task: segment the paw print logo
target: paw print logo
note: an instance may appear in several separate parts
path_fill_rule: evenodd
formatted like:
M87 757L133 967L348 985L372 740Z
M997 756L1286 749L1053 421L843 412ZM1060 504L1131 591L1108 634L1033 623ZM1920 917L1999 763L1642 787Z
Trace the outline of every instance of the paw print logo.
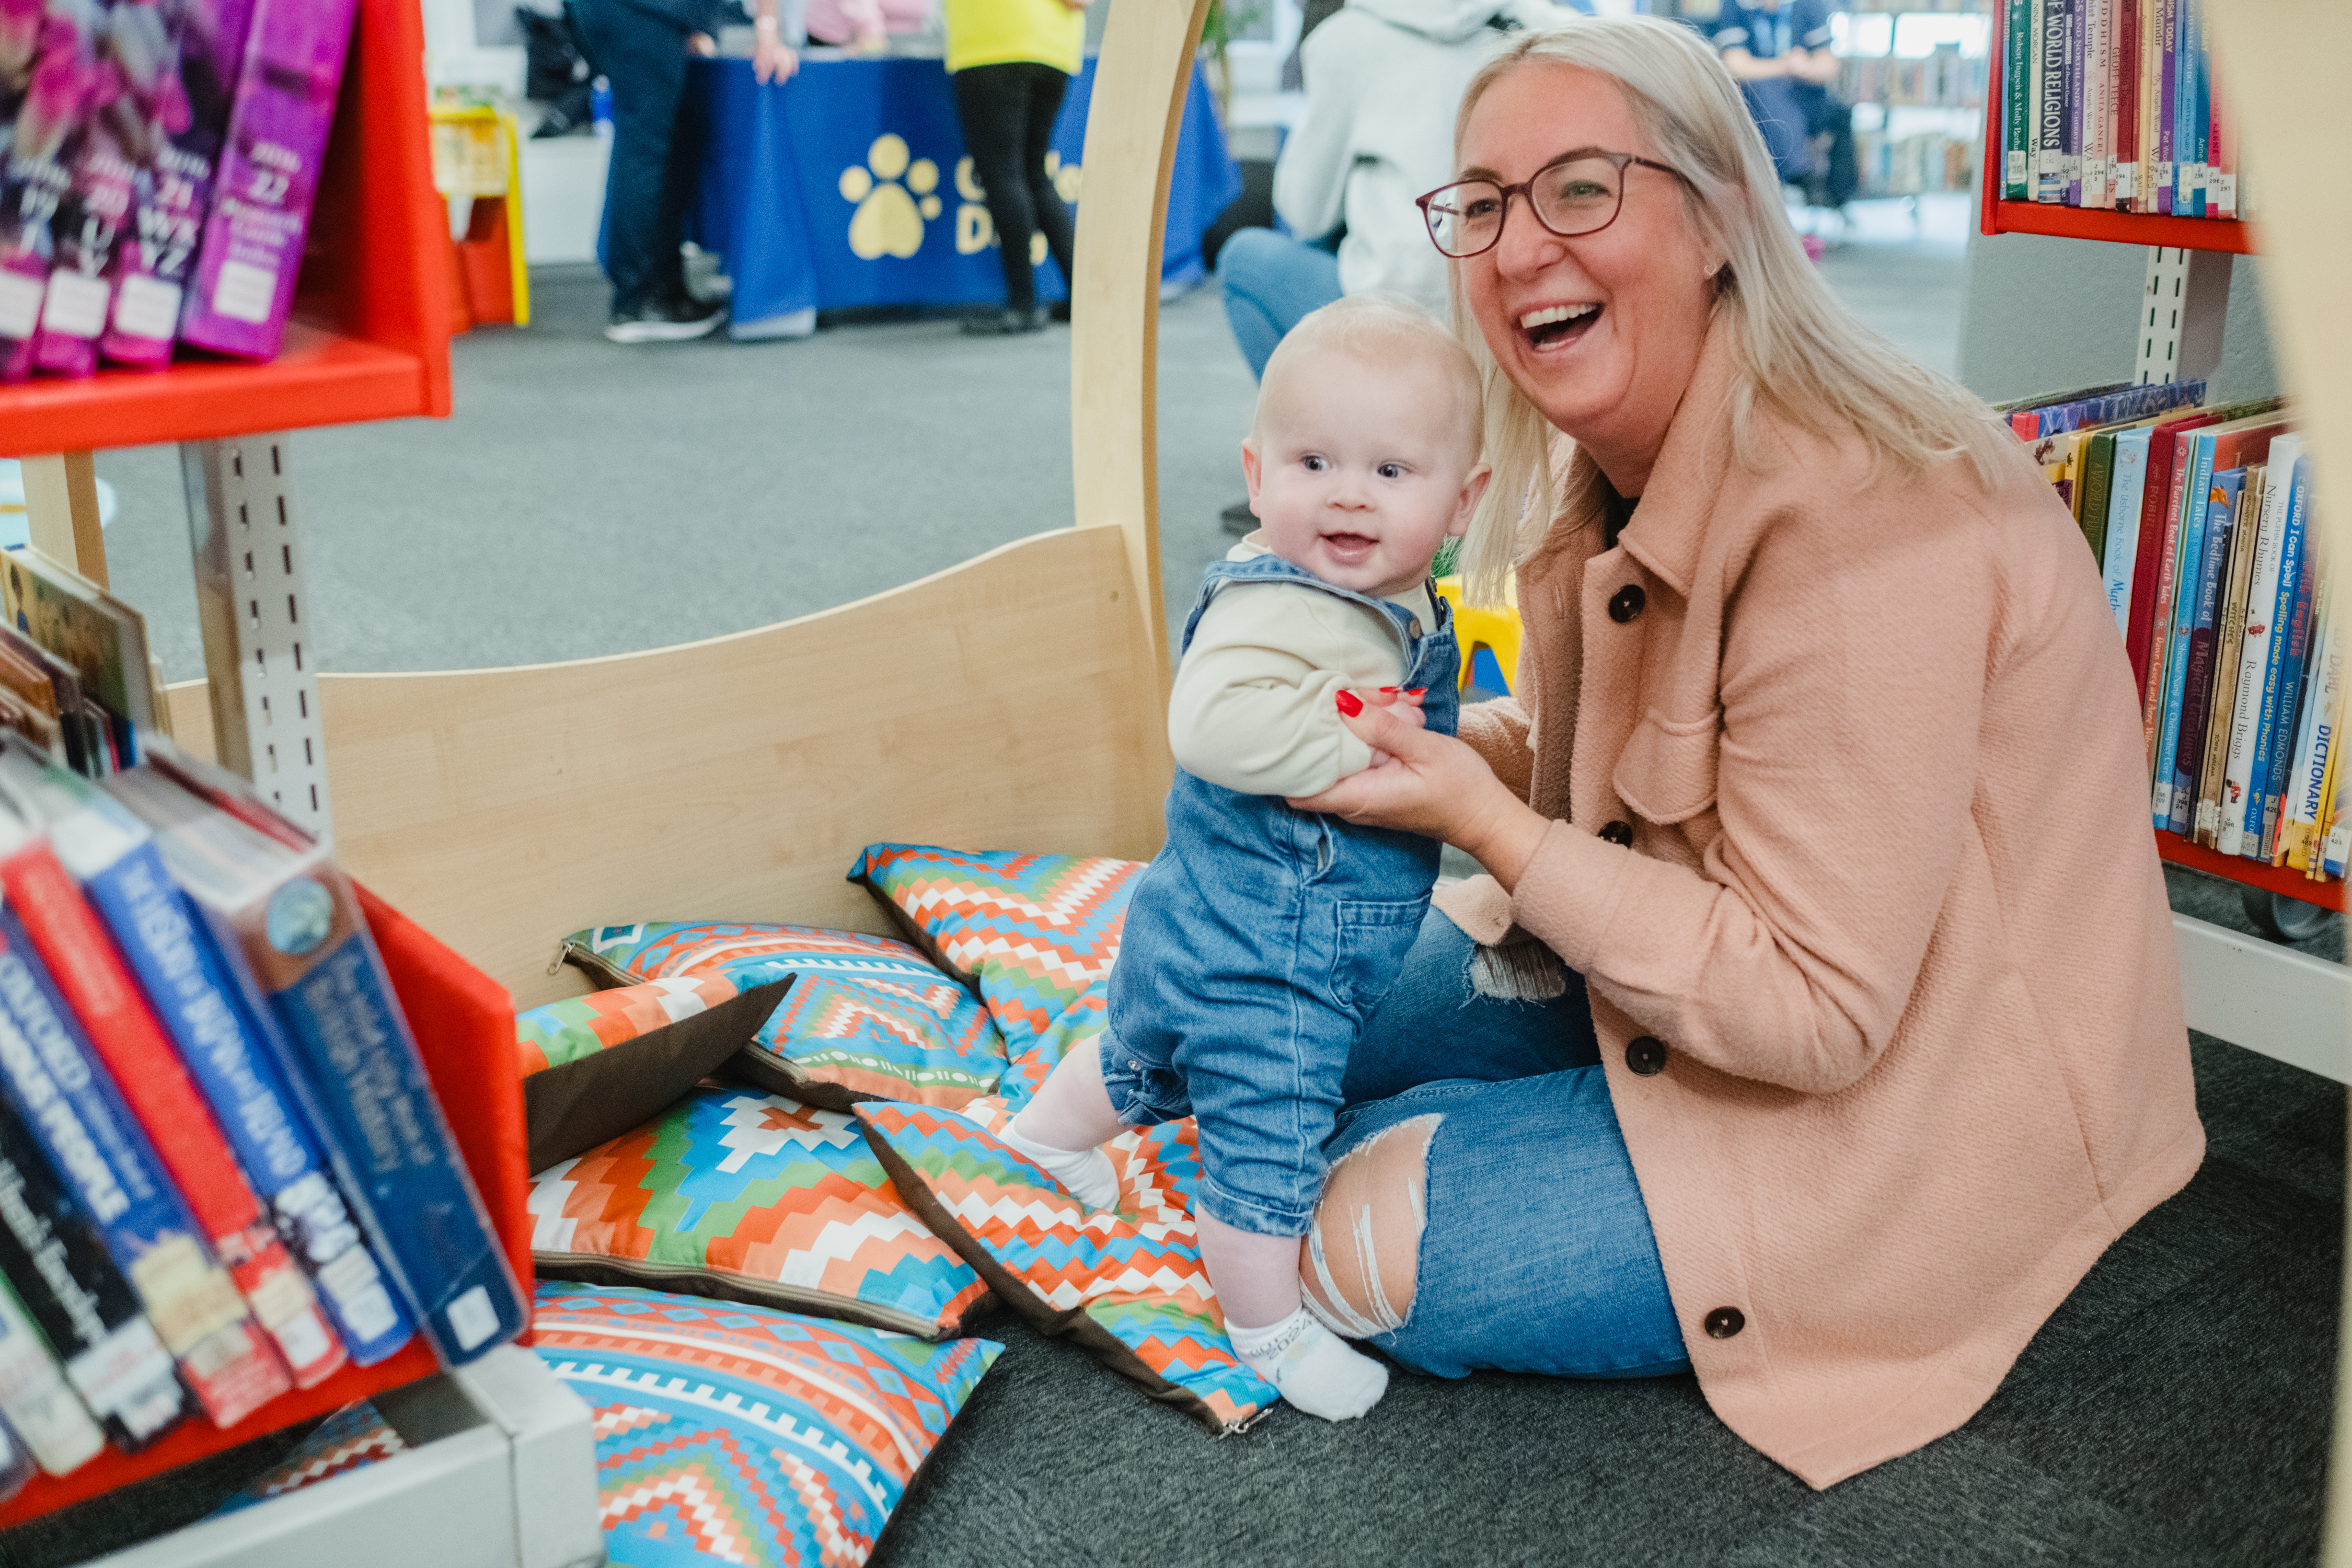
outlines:
M992 217L984 205L986 191L977 177L973 160L968 155L959 162L954 175L954 185L963 204L958 208L955 234L956 247L960 254L971 255L997 245ZM1082 184L1081 165L1062 163L1057 153L1048 152L1044 164L1048 176L1065 204L1076 203ZM1043 233L1033 231L1030 249L1033 265L1042 265L1048 256L1048 247Z
M851 251L862 260L884 257L912 258L922 246L926 221L940 215L938 166L929 159L912 159L906 140L894 133L884 133L872 142L865 163L844 170L837 185L844 199L856 205L847 232Z

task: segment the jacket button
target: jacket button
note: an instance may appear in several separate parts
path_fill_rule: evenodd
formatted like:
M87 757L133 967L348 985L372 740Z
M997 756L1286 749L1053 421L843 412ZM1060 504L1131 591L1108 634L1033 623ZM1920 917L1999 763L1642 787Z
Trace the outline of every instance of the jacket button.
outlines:
M1703 1324L1705 1331L1709 1337L1724 1340L1737 1336L1745 1327L1744 1314L1736 1307L1725 1306L1714 1310L1706 1316Z
M1608 602L1608 613L1612 620L1621 624L1629 623L1641 614L1645 605L1646 598L1643 589L1639 584L1627 584L1616 592Z
M1633 837L1633 829L1629 823L1620 820L1610 822L1599 830L1597 837L1603 841L1622 847L1630 847Z
M1423 626L1417 616L1410 618L1408 625L1408 632L1410 637L1417 638L1423 635Z
M1667 1047L1654 1037L1642 1036L1630 1040L1625 1050L1625 1058L1629 1069L1640 1076L1653 1076L1664 1070L1666 1062Z

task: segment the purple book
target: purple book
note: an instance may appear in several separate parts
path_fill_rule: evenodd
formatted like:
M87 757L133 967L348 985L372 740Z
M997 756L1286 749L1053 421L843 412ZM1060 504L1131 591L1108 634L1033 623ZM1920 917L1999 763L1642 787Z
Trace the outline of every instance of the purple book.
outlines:
M2156 138L2154 181L2156 213L2169 215L2173 210L2176 173L2177 46L2179 0L2158 0L2157 10L2158 103L2155 118Z
M2064 109L2065 118L2063 135L2065 182L2064 205L2078 207L2082 205L2082 167L2085 147L2084 119L2086 105L2086 12L2091 0L2064 0L2066 20Z
M257 0L216 185L216 195L198 251L194 288L182 316L181 337L193 345L242 357L267 359L277 353L289 314L356 9L356 0Z
M131 209L133 182L170 124L185 109L168 77L172 24L155 0L104 0L108 6L96 47L90 94L65 156L71 181L52 226L53 263L33 353L35 369L69 378L93 374L110 296L109 271Z
M254 0L165 0L172 34L157 97L173 110L159 116L151 157L138 169L131 194L132 225L118 240L112 271L110 321L98 347L108 363L153 370L168 365L228 122L252 17Z
M0 381L21 382L29 376L56 247L55 225L60 205L71 186L71 173L65 160L73 134L97 97L104 78L99 59L107 18L100 0L49 0L29 18L38 36L27 52L6 62L15 102L5 178L0 178ZM13 48L27 18L12 0L4 30Z

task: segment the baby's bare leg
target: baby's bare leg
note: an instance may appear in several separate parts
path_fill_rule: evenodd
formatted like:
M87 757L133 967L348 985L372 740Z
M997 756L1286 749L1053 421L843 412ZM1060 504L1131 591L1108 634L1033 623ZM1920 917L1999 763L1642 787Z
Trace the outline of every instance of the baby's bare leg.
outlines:
M1003 1142L1044 1169L1088 1208L1115 1208L1118 1194L1115 1170L1098 1146L1121 1130L1103 1082L1097 1041L1089 1041L1073 1050L1055 1065L1035 1096L1001 1133Z
M1196 1209L1195 1216L1202 1260L1223 1312L1229 1338L1241 1359L1302 1411L1328 1420L1344 1420L1365 1415L1386 1391L1387 1368L1352 1350L1300 1306L1301 1238L1271 1236L1238 1229Z

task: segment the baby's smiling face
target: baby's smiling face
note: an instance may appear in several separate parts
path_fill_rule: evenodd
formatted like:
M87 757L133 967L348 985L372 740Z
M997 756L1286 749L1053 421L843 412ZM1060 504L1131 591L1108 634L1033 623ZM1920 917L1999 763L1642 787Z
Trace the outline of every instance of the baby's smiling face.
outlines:
M1244 467L1265 547L1328 584L1376 597L1402 594L1422 584L1443 541L1465 532L1486 484L1487 469L1475 461L1476 432L1441 370L1410 350L1378 363L1336 349L1318 348L1285 357L1270 366L1255 429L1244 444Z

